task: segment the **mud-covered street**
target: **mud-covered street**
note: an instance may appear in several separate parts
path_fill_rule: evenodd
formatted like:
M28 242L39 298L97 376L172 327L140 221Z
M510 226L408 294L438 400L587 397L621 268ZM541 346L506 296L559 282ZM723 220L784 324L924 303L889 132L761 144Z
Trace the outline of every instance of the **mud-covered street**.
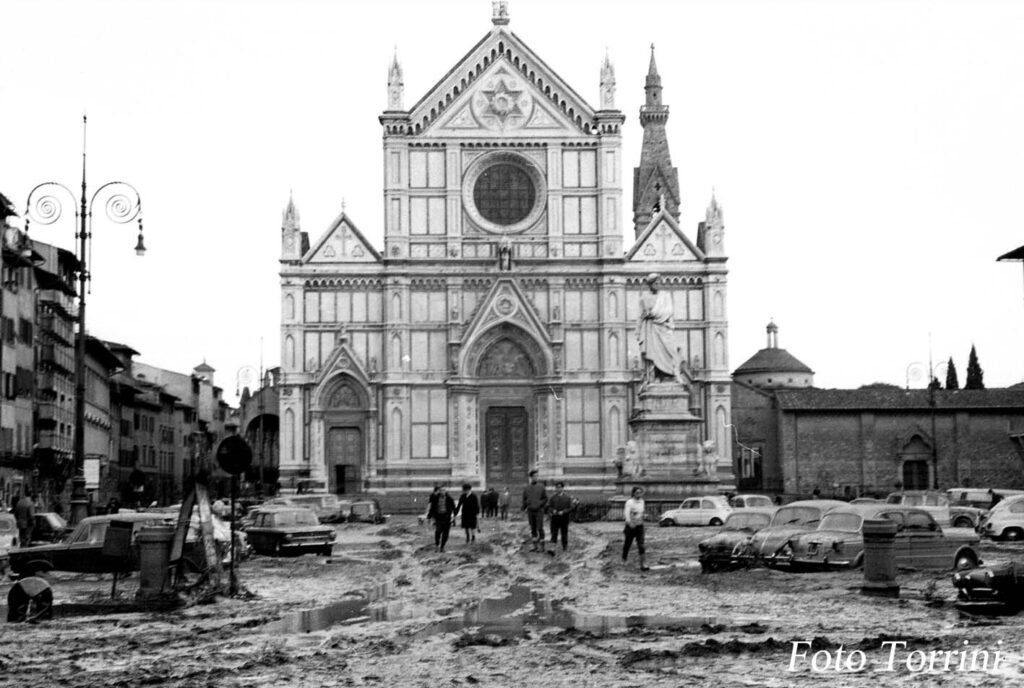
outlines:
M340 525L333 557L250 558L240 566L240 577L253 599L231 599L164 613L82 614L82 603L109 600L110 576L51 574L58 617L38 624L4 624L0 633L0 684L80 686L471 686L677 686L902 685L997 686L1024 680L1024 629L1018 618L976 619L958 614L949 573L901 571L899 601L861 596L861 573L793 574L763 568L702 575L696 561L696 543L716 528L648 528L649 572L640 572L635 560L620 563L621 527L615 521L572 525L570 551L554 556L530 552L525 522L484 520L476 544L466 545L458 529L445 553L434 552L431 527L400 516L385 526ZM984 544L986 562L1024 556L1021 546ZM989 651L961 669L956 651L965 648ZM118 590L129 600L137 581L129 578ZM0 585L4 601L11 582Z

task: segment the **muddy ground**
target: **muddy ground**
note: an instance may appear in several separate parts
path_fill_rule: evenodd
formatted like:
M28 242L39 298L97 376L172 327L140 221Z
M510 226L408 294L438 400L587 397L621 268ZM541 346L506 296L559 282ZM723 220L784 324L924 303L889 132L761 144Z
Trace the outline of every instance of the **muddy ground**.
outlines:
M340 525L334 557L250 558L240 566L240 576L252 599L228 599L166 613L62 614L50 622L0 625L0 685L36 686L561 686L613 688L620 686L999 686L1024 681L1024 616L984 619L961 616L953 606L954 592L949 573L900 571L901 595L897 601L860 595L861 573L795 574L764 569L702 574L696 563L696 543L718 529L648 527L649 572L620 562L620 523L573 524L570 551L553 556L529 551L525 521L484 520L476 543L466 544L459 529L445 553L434 552L431 527L401 516L382 526ZM110 576L50 575L58 606L102 601L110 595ZM959 670L958 655L939 655L933 670L917 671L921 658L964 648L989 650L989 663ZM865 666L857 653L843 671L812 669L811 657L819 649L835 655L842 645L843 659L860 649ZM1024 557L1024 546L986 543L982 554L987 561ZM129 600L138 582L130 579L120 585L119 599ZM793 642L805 641L806 659L793 657ZM3 583L0 592L4 601L11 582ZM994 651L1003 653L996 669Z

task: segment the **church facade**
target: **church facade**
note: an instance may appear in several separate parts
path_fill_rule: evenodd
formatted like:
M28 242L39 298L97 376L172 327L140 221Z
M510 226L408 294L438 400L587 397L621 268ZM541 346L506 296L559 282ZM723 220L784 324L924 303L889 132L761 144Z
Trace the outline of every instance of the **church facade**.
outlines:
M635 335L647 276L655 272L672 299L675 344L693 413L701 418L701 442L715 444L720 472L731 477L730 378L727 357L727 275L722 212L714 198L696 232L688 235L679 226L680 193L664 130L668 116L653 50L640 117L645 134L640 161L633 174L633 223L624 226L623 113L615 107L615 76L607 57L602 65L598 109L590 105L508 29L507 3L497 2L490 31L419 101L407 109L397 56L388 76L388 108L382 115L384 167L383 247L377 248L343 211L314 242L301 227L298 211L290 200L283 215L281 266L280 474L282 487L398 495L427 490L438 480L500 489L521 484L535 467L545 479L563 479L577 491L611 491L618 476L615 459L624 455L643 372Z

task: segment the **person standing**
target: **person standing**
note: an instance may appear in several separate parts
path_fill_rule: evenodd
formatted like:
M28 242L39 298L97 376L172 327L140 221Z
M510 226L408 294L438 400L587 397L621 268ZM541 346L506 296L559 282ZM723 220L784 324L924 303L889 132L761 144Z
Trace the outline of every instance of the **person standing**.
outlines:
M35 506L32 492L25 492L17 502L14 508L14 515L19 533L19 545L22 547L28 547L31 543L32 532L34 527Z
M545 485L537 479L538 470L530 470L529 475L530 483L524 488L522 510L526 511L531 533L531 551L544 551L544 537L545 539L543 520L547 497Z
M508 513L510 501L510 492L507 485L498 497L498 506L500 514L500 518L503 520L508 520Z
M461 525L465 531L466 541L468 543L475 540L475 534L478 530L478 517L480 513L480 502L476 494L472 492L472 486L468 483L462 484L462 493L457 504L455 513L461 515Z
M622 555L623 564L627 561L629 551L633 542L635 541L640 565L640 571L650 570L645 564L645 550L643 518L645 511L645 503L643 499L644 489L638 486L632 488L631 498L626 501L624 507L624 519L625 523L624 532L625 537Z
M430 497L427 518L434 520L435 528L435 551L443 552L449 538L455 507L455 502L448 493L446 485L440 485Z
M567 551L568 533L568 527L575 501L564 490L564 482L559 481L555 483L555 494L547 501L547 510L550 516L551 544L555 545L561 535L562 551Z

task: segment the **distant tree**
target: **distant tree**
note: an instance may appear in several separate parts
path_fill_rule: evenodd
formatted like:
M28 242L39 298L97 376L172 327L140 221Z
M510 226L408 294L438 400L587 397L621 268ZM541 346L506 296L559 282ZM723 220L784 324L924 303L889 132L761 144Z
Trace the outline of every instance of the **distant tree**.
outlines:
M11 202L7 197L0 193L0 225L6 225L7 218L17 215Z
M966 374L966 381L963 389L985 389L983 378L983 371L979 364L975 346L973 344L969 356Z
M879 389L896 390L901 389L898 385L882 382L876 382L863 385L858 389L864 390Z
M932 391L938 390L942 389L942 385L940 381L934 376L932 376L927 388Z
M959 384L957 372L953 359L950 356L948 363L946 375L945 388L948 390L955 390L959 389Z

